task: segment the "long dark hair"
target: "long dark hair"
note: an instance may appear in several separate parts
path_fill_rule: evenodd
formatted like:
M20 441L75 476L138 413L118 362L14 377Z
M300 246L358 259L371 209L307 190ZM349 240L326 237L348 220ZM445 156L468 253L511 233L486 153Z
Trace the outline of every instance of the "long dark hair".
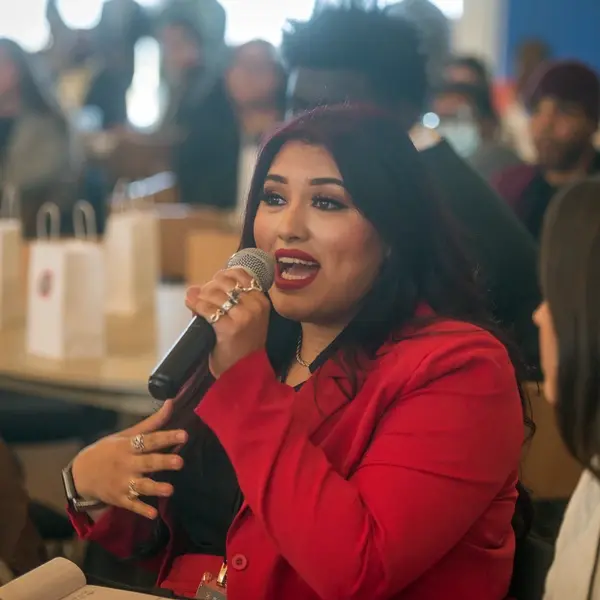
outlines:
M549 306L557 338L559 362L558 367L556 409L559 429L569 451L584 466L600 478L600 466L596 461L600 451L600 178L592 178L575 184L556 197L546 213L541 241L541 255L540 272L543 295Z
M31 57L21 46L12 40L5 38L0 38L0 52L5 52L18 71L22 106L27 110L38 114L42 114L54 117L59 122L66 126L66 120L51 90L49 82L44 82L41 76L36 70Z
M304 114L284 126L267 141L259 156L249 195L240 248L255 247L253 227L257 211L262 198L264 181L274 159L286 143L297 141L326 148L335 160L345 184L357 208L374 226L389 252L371 290L363 300L357 315L346 328L340 339L339 352L333 359L341 361L351 384L348 388L349 402L361 384L360 375L364 361L372 359L384 342L394 335L397 339L408 326L414 331L427 321L417 322L416 315L419 306L428 305L438 318L450 318L477 324L491 331L495 330L475 282L475 270L458 243L451 220L440 203L415 147L396 119L376 109L359 106L341 106L320 109ZM212 382L206 365L201 365L196 375L175 402L172 420L165 428L187 428L191 439L186 446L186 456L197 456L210 432L192 412ZM301 326L282 317L272 310L266 350L275 371L281 373L291 362ZM522 395L525 422L530 424L526 402Z

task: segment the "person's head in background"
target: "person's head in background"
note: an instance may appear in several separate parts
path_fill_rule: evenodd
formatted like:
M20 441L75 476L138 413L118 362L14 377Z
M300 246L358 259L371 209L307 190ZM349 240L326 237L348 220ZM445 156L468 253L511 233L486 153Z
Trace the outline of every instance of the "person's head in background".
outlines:
M438 128L441 135L453 146L457 153L467 159L475 153L483 142L495 140L498 128L498 116L493 105L488 87L480 84L454 83L449 83L437 90L432 101L432 110L440 120Z
M529 82L533 74L540 68L542 64L549 60L551 56L551 52L550 48L545 42L535 39L531 39L523 42L517 49L515 65L515 76L517 96L521 99L523 94L526 90Z
M541 262L540 273L544 301L533 317L539 328L545 396L556 408L559 428L569 450L582 464L598 474L598 464L592 464L600 454L600 178L592 178L576 183L556 197L546 213L541 242Z
M49 86L43 83L36 73L30 56L15 42L3 37L0 41L0 117L17 117L25 112L37 113L54 116L62 120L62 115L57 102L53 97Z
M445 66L451 54L451 23L438 6L429 0L401 0L400 2L388 6L385 10L387 14L393 17L404 19L414 25L419 34L421 46L427 59L427 71L430 85L437 86L443 81Z
M233 52L231 63L226 74L226 82L228 93L238 112L274 111L277 113L282 112L285 94L286 79L284 71L274 46L268 42L261 40L254 40L236 48Z
M449 61L446 67L444 77L447 82L457 84L467 84L477 86L484 86L489 88L491 85L491 79L486 65L481 59L471 56L458 56Z
M203 39L200 31L193 22L175 12L171 13L167 11L162 20L159 36L162 52L164 73L169 84L178 84L185 80L190 74L201 71L204 65Z
M284 32L282 51L286 63L290 70L290 81L288 87L288 112L293 114L325 104L336 104L348 102L373 103L388 109L398 116L406 130L410 129L422 114L427 100L428 83L426 67L427 61L416 29L404 19L388 16L384 11L343 8L326 8L318 12L307 22L294 23Z
M527 94L526 105L531 115L530 128L532 139L537 155L537 162L546 171L566 174L580 170L585 172L594 158L593 138L598 128L600 117L600 81L596 73L584 64L573 61L562 61L543 66L531 79L531 87Z

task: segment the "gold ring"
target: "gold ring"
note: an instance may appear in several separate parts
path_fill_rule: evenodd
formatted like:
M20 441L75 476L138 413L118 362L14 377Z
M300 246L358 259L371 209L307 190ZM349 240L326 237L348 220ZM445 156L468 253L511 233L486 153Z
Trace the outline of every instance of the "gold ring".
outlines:
M134 479L129 480L127 498L131 501L136 500L140 495L139 491L137 489L136 483Z
M225 312L220 308L208 318L208 323L213 324L217 323L220 319L222 317L225 315Z

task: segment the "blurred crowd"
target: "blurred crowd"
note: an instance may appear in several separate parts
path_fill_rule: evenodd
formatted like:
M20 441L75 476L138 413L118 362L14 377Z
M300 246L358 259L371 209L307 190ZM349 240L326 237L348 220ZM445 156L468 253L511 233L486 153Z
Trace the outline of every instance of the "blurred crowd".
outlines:
M289 34L280 49L263 40L255 40L233 49L225 44L226 12L217 0L170 0L158 11L150 12L132 0L107 0L99 23L93 30L75 31L64 24L55 0L48 0L47 17L53 41L46 50L32 57L11 40L0 40L0 151L2 186L15 186L20 192L26 236L33 235L33 214L49 197L68 213L70 204L83 196L95 206L102 229L108 196L118 178L139 179L164 171L175 174L180 202L232 209L243 206L260 141L285 115L286 96L298 66L316 66L324 59ZM552 62L551 49L541 40L524 40L517 58L515 83L501 92L486 63L475 56L452 56L449 23L439 9L425 0L405 0L386 9L391 17L409 18L419 27L428 60L429 111L423 118L423 126L437 130L512 205L536 237L545 205L557 188L583 173L597 170L599 164L592 144L598 125L599 87L597 73L574 61ZM160 78L164 99L159 122L152 132L136 130L128 121L127 96L136 72L135 48L141 39L152 37L160 44ZM382 65L366 65L394 78L393 63L386 64L385 53L401 51L400 40L395 48L381 49ZM338 33L352 37L352 30Z

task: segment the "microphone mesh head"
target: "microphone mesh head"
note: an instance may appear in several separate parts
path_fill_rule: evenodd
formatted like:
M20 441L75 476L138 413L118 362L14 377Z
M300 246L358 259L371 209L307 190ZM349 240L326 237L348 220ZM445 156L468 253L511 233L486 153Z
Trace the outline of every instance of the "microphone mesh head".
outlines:
M256 248L248 248L240 251L233 255L229 260L227 266L228 268L237 267L241 267L253 277L261 286L265 292L269 290L273 284L275 273L275 259L268 253Z

